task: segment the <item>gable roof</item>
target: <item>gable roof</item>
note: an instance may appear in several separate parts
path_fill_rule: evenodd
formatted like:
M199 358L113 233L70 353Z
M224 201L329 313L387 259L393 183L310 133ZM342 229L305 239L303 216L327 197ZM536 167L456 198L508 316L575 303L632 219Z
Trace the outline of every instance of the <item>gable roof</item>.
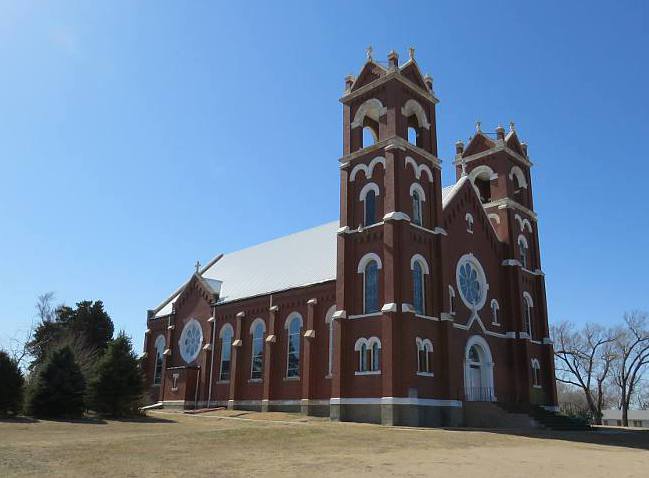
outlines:
M336 238L339 222L334 221L306 230L302 231L221 256L211 265L199 273L203 281L215 290L220 287L218 304L308 285L334 280L336 276L337 243ZM155 317L169 316L173 309L173 305L182 292L184 286L154 309Z

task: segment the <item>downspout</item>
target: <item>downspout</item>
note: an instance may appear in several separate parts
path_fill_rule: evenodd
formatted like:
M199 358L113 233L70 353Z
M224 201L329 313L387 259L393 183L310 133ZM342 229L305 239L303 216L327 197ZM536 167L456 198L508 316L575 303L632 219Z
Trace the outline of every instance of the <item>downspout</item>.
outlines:
M208 321L212 321L212 334L211 347L212 345L209 376L208 399L207 404L207 408L210 408L212 391L214 362L215 349L216 317L216 303L213 303L212 310L212 317Z

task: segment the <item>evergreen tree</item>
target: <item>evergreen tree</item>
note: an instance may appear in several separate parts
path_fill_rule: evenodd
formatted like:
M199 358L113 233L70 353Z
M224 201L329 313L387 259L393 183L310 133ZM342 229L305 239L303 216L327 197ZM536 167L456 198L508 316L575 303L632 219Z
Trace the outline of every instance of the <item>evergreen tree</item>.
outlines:
M135 414L142 403L144 388L143 376L140 368L138 359L133 351L131 340L122 331L116 339L111 342L97 365L94 377L89 387L90 408L101 414L111 416L122 416Z
M9 414L17 415L22 408L24 379L20 370L16 362L10 358L6 352L0 350L0 416L6 416Z
M41 320L34 332L33 339L27 344L28 350L34 359L29 370L35 370L42 364L49 353L67 345L74 345L73 350L77 361L81 360L82 367L86 372L94 365L95 359L103 353L113 336L114 326L110 317L104 309L102 301L84 301L77 303L75 308L63 305L54 308L51 303L51 296L43 296L37 306Z
M56 417L77 417L82 415L84 411L84 396L86 385L84 377L75 359L74 355L69 347L65 347L51 353L37 372L37 376L28 396L27 413L34 416L51 418Z

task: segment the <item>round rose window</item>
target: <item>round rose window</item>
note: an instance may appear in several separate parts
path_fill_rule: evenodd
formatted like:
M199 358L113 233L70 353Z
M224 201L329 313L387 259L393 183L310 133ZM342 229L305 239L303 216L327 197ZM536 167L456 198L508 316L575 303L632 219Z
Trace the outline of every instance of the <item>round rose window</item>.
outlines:
M203 341L202 329L198 321L192 318L185 326L180 336L179 345L182 358L187 363L193 362L198 356Z
M457 264L456 275L457 285L460 292L461 299L468 308L474 311L480 310L484 306L486 299L488 287L484 271L478 260L472 254L468 254L461 257Z

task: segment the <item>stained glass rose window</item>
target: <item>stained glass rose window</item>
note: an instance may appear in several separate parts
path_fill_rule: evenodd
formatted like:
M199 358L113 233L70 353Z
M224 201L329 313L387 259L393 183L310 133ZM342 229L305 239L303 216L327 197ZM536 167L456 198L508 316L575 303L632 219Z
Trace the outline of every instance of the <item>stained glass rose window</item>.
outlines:
M481 309L484 305L488 288L484 271L478 260L471 254L467 254L458 261L456 276L458 288L462 299L465 305L470 309L476 311Z
M189 363L195 360L199 354L203 338L202 329L198 321L192 318L185 326L181 334L179 342L181 356L186 363Z

